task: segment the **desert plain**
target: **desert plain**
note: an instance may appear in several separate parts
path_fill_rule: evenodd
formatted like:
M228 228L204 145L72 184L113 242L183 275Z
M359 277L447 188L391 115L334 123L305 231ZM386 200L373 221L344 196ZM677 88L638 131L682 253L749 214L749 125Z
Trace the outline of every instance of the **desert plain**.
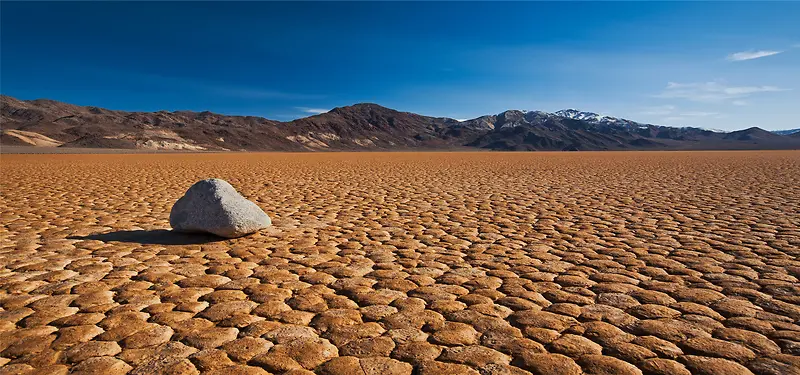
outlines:
M0 164L0 374L360 374L364 375L505 374L737 374L787 375L800 373L800 151L740 151L730 152L422 153L253 153L93 155L1 155ZM194 181L212 177L225 179L272 217L273 227L250 236L231 240L169 232L169 209Z

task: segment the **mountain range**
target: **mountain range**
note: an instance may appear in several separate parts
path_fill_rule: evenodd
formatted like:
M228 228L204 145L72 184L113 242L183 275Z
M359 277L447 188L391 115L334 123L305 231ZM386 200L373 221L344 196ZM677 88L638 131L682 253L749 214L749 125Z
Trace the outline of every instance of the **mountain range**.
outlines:
M722 149L800 149L800 132L778 134L755 127L733 132L721 132L689 127L680 128L639 123L634 121L570 109L554 112L512 110L464 121L397 111L376 104L364 103L335 108L326 113L286 122L251 116L230 116L207 112L180 111L130 112L74 105L46 99L22 100L2 95L0 99L0 145L210 151L282 151L481 149L512 151L559 150Z

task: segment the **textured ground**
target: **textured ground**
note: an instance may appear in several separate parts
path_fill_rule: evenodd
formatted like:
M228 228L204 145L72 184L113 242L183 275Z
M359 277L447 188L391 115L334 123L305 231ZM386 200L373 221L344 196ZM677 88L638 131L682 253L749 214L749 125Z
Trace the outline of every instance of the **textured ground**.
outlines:
M800 374L800 152L556 153L426 153L129 155L2 155L0 207L0 373L153 374L433 374ZM195 180L210 177L225 178L273 217L274 228L249 237L219 242L210 237L177 235L166 231L170 206Z

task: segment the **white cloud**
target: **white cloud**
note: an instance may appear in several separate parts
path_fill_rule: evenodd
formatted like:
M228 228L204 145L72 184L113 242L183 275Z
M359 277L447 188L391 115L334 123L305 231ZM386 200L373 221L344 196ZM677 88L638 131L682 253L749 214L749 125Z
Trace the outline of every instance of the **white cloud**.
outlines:
M719 112L709 112L695 111L691 111L689 112L685 112L680 114L681 116L692 117L702 117L719 116Z
M772 56L784 52L782 51L764 50L760 50L756 51L752 50L750 51L746 51L734 53L727 56L727 60L732 61L740 61L756 59L769 56Z
M322 96L317 95L309 95L264 89L240 87L227 86L207 86L206 88L208 91L218 95L246 99L317 99Z
M671 126L686 126L687 120L687 118L679 116L669 116L661 119L658 123L662 125Z
M710 103L719 103L731 101L735 101L741 103L741 99L749 97L755 94L774 92L789 91L775 86L729 86L721 82L680 83L669 82L663 92L654 97L669 99L685 99L690 101Z
M663 119L671 121L680 120L686 120L686 118L708 117L719 118L723 116L719 112L701 111L680 111L679 108L673 105L664 105L662 106L648 107L644 110L638 113L642 115L659 116L664 116Z
M92 67L93 70L99 72L104 75L108 75L129 77L136 80L137 83L141 83L153 85L157 85L168 90L183 89L195 91L210 95L252 100L263 99L308 100L325 98L321 95L289 92L258 87L247 86L243 86L216 81L209 81L197 78L176 76L168 76L150 73L124 70L110 69L102 67Z
M650 115L659 116L668 115L672 113L676 110L676 107L672 105L661 105L663 106L648 107L643 110L638 114L646 115Z
M669 116L661 118L660 124L671 126L692 126L699 122L706 123L713 120L710 119L721 119L727 116L714 112L685 112L683 113L678 113L673 116ZM708 129L706 130L720 131L716 129Z
M303 107L295 107L296 109L301 111L305 113L314 114L319 114L328 112L330 110L324 109L315 108Z
M677 107L673 105L662 105L664 106L648 107L643 111L638 113L643 115L656 116L661 118L654 123L671 126L686 126L693 123L700 122L704 123L712 120L713 119L720 119L726 116L718 112L706 111L689 111L681 110Z

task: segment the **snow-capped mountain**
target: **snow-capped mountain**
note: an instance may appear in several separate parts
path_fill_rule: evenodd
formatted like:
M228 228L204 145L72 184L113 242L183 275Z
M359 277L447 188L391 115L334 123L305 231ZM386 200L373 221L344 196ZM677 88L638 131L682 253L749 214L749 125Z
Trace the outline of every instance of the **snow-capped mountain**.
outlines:
M607 118L609 119L613 118L608 116L603 116L593 112L580 111L575 109L563 109L558 111L553 114L563 117L580 120L588 121L599 122Z
M772 131L773 133L781 135L790 135L796 133L800 133L800 128L795 128L797 129L792 129L782 130Z
M557 117L554 114L541 111L509 110L495 115L488 115L469 120L460 121L459 126L475 129L488 130L507 128L511 128L526 125L541 125L548 119Z
M649 125L634 121L610 116L602 115L592 112L581 111L574 109L564 109L555 112L554 115L561 117L584 121L599 125L611 125L632 127L639 128L645 128Z
M600 128L618 128L628 130L645 129L653 125L645 124L630 120L572 109L564 109L553 113L541 111L509 110L496 115L483 116L472 120L461 121L466 126L478 129L496 129L511 128L519 126L528 125L546 126L549 123L566 119L581 121Z

